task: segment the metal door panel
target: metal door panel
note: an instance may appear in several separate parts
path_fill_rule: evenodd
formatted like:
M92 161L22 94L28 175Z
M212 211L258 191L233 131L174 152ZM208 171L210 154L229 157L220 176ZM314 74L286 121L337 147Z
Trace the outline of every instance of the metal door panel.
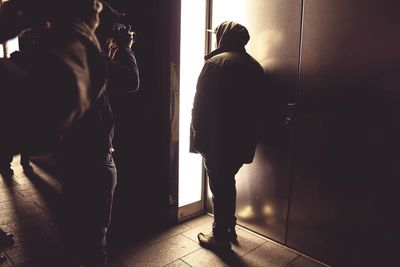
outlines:
M264 235L283 243L285 239L285 234L291 164L291 142L293 131L293 124L285 124L286 110L287 103L293 101L295 95L300 37L301 1L261 0L248 0L234 1L213 0L212 21L214 27L224 20L236 20L248 28L251 38L246 48L250 54L258 60L266 71L266 78L269 83L265 90L265 105L264 116L265 120L261 139L257 148L256 155L253 163L249 165L244 165L236 176L237 190L237 214L239 224Z
M300 85L296 123L296 151L293 183L288 224L288 245L336 266L391 266L385 264L389 244L398 228L398 217L395 204L399 202L396 192L398 178L400 174L398 167L400 146L399 142L400 100L399 94L400 86L400 34L399 3L394 1L368 0L337 0L333 1L305 0L303 42L301 57ZM374 265L373 260L381 260L378 265Z

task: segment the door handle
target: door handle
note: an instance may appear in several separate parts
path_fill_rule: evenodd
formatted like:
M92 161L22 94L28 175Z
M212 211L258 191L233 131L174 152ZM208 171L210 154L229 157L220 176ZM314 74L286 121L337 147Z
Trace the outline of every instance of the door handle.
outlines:
M295 110L296 106L296 103L287 103L286 112L284 122L285 125L291 125L294 119Z

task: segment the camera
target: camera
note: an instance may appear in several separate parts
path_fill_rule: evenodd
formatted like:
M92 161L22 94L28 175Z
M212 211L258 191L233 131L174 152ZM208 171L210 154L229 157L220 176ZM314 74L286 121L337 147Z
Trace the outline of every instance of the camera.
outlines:
M131 27L130 25L126 25L119 23L115 23L112 29L111 36L115 43L122 46L127 45L131 42L135 42L136 36L136 35L132 30L131 32Z

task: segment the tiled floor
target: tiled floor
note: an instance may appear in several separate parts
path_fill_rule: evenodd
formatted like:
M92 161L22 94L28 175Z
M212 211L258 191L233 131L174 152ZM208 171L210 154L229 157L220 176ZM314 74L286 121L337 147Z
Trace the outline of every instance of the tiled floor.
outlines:
M14 234L16 244L0 249L0 253L7 255L7 261L0 265L2 267L8 266L51 267L68 266L68 257L64 253L62 242L58 233L57 214L61 191L61 186L52 174L33 164L35 174L28 177L24 174L18 163L20 158L15 157L13 164L15 175L10 179L0 178L0 227ZM199 246L196 235L200 232L210 233L212 217L203 214L203 216L187 221L139 242L128 248L113 253L111 260L111 267L146 266L167 266L171 267L188 266L272 266L311 267L324 266L280 245L238 227L238 244L232 246L232 252L224 255L218 255Z
M210 233L211 227L212 217L206 215L202 216L180 224L137 245L122 252L115 258L112 266L119 267L142 266L166 266L170 267L183 266L210 266L214 267L225 266L255 266L276 267L280 266L301 267L312 267L325 266L302 255L248 231L239 227L237 228L238 240L238 244L232 246L232 252L224 255L220 255L200 247L197 240L197 234L200 232Z

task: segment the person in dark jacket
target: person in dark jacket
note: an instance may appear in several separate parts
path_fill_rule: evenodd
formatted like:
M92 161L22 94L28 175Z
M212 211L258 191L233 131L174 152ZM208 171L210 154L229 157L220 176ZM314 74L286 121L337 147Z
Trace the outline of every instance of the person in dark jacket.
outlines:
M64 137L55 156L56 162L63 177L63 189L65 206L67 211L66 216L66 234L69 247L73 248L81 263L85 266L107 266L106 239L106 234L111 221L112 208L115 188L117 183L117 171L112 153L114 149L113 145L114 127L114 116L108 95L119 94L125 94L137 90L139 84L138 71L135 58L130 49L132 44L132 36L129 31L122 31L126 35L121 36L121 40L117 40L118 44L114 45L116 40L109 38L106 49L103 38L98 38L103 48L103 55L108 71L108 78L106 89L95 103L92 109L87 112L82 118ZM105 12L109 12L111 7L103 1ZM105 19L99 28L103 28L108 25Z
M45 45L26 55L26 62L31 62L25 66L20 66L9 59L0 59L0 78L2 82L0 93L0 124L2 129L0 133L0 151L10 154L15 154L23 151L37 153L52 150L74 123L80 120L102 93L106 80L106 70L97 39L94 32L99 23L98 15L102 7L100 2L96 0L87 0L57 1L45 0L35 1L11 0L2 4L0 8L0 44L15 37L27 29L49 25L46 37Z
M11 62L22 68L26 69L30 65L34 63L29 61L29 57L24 55L27 53L28 55L36 52L40 45L40 39L46 32L48 28L42 27L39 28L34 28L24 31L19 37L19 50L11 53L10 58ZM4 177L8 178L13 176L14 172L11 166L13 159L13 153L7 153L4 151L0 151L0 174ZM22 152L20 156L20 163L25 173L29 174L33 172L33 168L30 164L30 158L29 153Z
M215 29L217 48L205 57L206 62L199 76L192 112L192 125L194 148L204 157L204 166L209 178L210 189L213 195L214 220L212 233L208 235L200 233L198 237L200 244L211 249L224 248L230 248L230 241L234 242L237 238L235 230L236 220L235 214L236 198L235 175L244 163L251 163L255 152L258 131L260 124L259 99L261 95L263 77L263 70L260 64L246 52L245 47L250 38L248 31L245 27L235 22L229 21L221 24Z
M128 138L132 138L126 130L127 127L132 128L132 117L129 113L129 108L132 104L131 98L138 92L140 84L139 68L132 47L135 41L135 34L132 30L130 25L124 24L125 14L118 11L112 7L105 1L103 0L104 9L100 16L102 23L97 29L96 34L102 46L104 56L108 69L109 77L106 89L109 97L111 107L115 120L115 133L113 142L115 149L114 156L118 167L120 167L120 161L128 157L131 158L127 150L124 139Z
M12 0L3 4L0 9L0 42L16 36L23 30L49 22L50 26L42 46L33 53L25 54L27 62L32 63L25 66L19 66L7 59L0 60L0 77L5 86L0 89L0 122L3 127L0 133L0 150L9 153L17 153L21 151L32 151L36 153L57 149L57 166L62 170L63 196L66 201L65 234L76 261L69 266L105 266L105 234L109 222L111 205L116 173L110 151L111 147L110 133L112 128L112 118L105 93L106 75L106 67L99 43L94 33L99 23L99 14L103 5L97 0L81 0L59 1L46 0L34 1ZM4 114L17 105L22 108L14 114Z

